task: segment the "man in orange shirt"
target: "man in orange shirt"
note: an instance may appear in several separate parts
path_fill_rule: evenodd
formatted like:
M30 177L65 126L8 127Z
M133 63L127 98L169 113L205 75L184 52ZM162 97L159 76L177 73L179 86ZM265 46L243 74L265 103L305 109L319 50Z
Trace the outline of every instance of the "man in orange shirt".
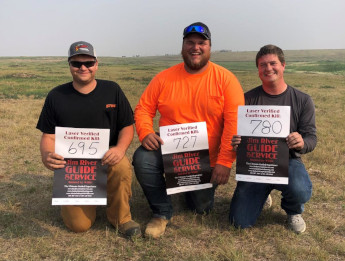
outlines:
M153 217L147 226L145 234L156 239L164 233L166 226L172 216L172 207L170 199L166 192L163 162L160 147L164 142L153 129L153 119L158 109L160 115L159 126L206 121L207 126L210 161L212 172L211 183L215 184L212 188L188 192L185 193L187 205L198 214L208 213L213 207L215 189L217 185L226 184L229 178L232 163L235 159L235 154L231 146L231 138L237 131L237 109L239 105L244 105L244 96L240 83L232 73L224 68L209 61L211 52L211 33L205 24L198 22L185 27L183 35L182 55L184 62L163 71L154 77L142 95L135 109L135 121L137 133L142 144L136 151L133 157L133 164L137 178L141 186L153 212Z

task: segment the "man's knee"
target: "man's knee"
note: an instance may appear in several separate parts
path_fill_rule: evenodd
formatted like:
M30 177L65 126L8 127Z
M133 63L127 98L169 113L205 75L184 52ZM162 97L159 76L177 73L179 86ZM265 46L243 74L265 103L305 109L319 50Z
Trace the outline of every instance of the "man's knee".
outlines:
M143 147L144 146L139 146L135 152L133 156L133 160L132 164L136 170L137 169L147 166L145 165L154 165L158 163L156 162L160 163L161 160L158 158L162 156L161 155L159 150L148 150Z
M108 183L109 181L110 180L114 181L117 180L122 181L126 180L131 183L132 175L132 169L129 161L127 157L125 155L120 162L114 165L108 167Z
M91 222L77 222L69 220L64 220L64 222L67 228L69 228L72 232L79 233L85 232L89 230L91 228L92 224Z
M108 205L110 204L118 198L130 198L132 194L131 188L132 180L132 168L126 155L119 163L113 166L109 166L107 181L107 191Z
M62 206L61 209L61 214L63 221L67 228L68 228L72 231L77 233L84 232L90 229L94 222L96 217L96 207L94 206Z
M146 182L153 182L158 178L160 183L160 176L163 174L164 170L163 162L160 150L156 150L150 151L145 149L144 147L140 146L135 152L133 156L133 163L135 174L139 183Z
M307 202L311 197L312 193L312 189L310 188L292 187L291 186L289 194L289 198L291 198L291 200L297 202L295 203L303 204Z
M304 179L297 180L293 180L288 186L287 198L299 203L302 204L306 203L311 197L312 193L312 184L310 181L309 177L305 177Z

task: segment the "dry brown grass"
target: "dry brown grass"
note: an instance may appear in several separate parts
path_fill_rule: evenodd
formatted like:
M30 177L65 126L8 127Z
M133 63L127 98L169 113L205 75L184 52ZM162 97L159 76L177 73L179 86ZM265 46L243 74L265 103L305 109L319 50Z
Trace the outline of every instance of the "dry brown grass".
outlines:
M254 228L243 230L235 229L228 224L229 205L235 185L234 170L229 184L216 190L215 209L209 216L202 217L194 215L185 209L182 195L174 195L173 200L175 215L173 221L168 227L165 236L158 240L140 239L129 241L121 237L105 218L105 210L102 206L98 210L96 223L88 232L81 234L72 233L65 228L59 214L59 207L51 206L52 182L52 173L44 168L40 161L39 144L41 134L35 127L44 99L21 98L17 99L0 99L0 189L1 193L0 206L0 260L345 260L345 180L344 176L345 156L344 136L345 74L335 74L295 73L286 73L287 82L311 95L316 105L317 121L319 143L315 151L305 156L304 160L313 182L313 197L306 205L304 216L307 223L307 232L298 236L285 228L285 214L280 207L280 193L273 191L273 207L263 212ZM161 61L158 65L148 60L146 66L135 62L131 65L113 65L105 67L100 77L118 81L134 107L149 78L166 65ZM134 177L131 205L133 217L144 227L150 217L150 210L140 187ZM259 84L255 71L235 71L245 91ZM127 154L130 158L139 144L136 136ZM41 75L30 67L22 73ZM18 73L18 71L9 71L5 74ZM0 90L4 87L0 82ZM49 58L50 63L55 58ZM111 63L111 58L105 62ZM151 66L151 70L144 70Z

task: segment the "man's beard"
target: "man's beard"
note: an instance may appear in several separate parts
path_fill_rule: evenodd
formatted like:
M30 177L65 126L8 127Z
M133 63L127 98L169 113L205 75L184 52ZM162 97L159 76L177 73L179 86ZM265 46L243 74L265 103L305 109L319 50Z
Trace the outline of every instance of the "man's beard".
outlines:
M189 58L187 53L182 51L181 53L185 64L190 70L197 71L206 66L210 58L210 56L206 56L201 59L199 63L193 63Z

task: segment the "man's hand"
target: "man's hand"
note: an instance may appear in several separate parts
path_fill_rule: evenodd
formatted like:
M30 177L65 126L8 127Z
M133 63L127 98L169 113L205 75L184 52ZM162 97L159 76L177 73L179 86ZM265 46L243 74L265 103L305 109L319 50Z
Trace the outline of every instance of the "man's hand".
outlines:
M56 169L64 168L66 163L66 162L63 157L55 153L51 152L47 152L43 154L42 155L42 161L45 167L53 171Z
M228 182L231 170L231 168L218 164L216 164L212 172L211 183L220 185L225 184L229 183Z
M231 145L233 149L231 150L236 151L237 151L238 145L240 144L241 140L241 136L237 135L233 135L231 142Z
M114 165L120 162L124 156L126 152L120 149L116 146L113 147L112 147L107 151L102 159L102 165Z
M151 133L144 137L144 139L142 141L142 145L145 149L150 150L157 150L159 149L161 144L164 144L163 140L156 134L155 133Z
M304 147L304 141L301 135L297 132L292 132L294 133L290 133L286 139L289 150L290 149L302 150Z

